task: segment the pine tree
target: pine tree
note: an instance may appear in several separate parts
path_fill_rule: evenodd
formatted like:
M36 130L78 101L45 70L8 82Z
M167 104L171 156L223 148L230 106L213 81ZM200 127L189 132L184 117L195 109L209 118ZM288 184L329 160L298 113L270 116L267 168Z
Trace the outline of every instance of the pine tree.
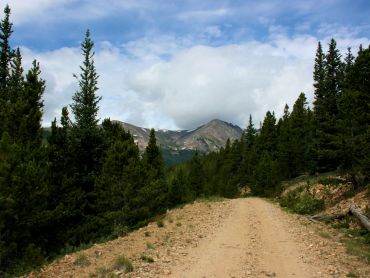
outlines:
M347 80L347 76L349 75L349 73L351 70L355 60L355 58L352 53L350 47L348 47L346 56L344 60L344 73ZM345 82L343 83L347 83L345 79Z
M295 103L292 112L290 116L291 142L291 146L290 146L292 154L291 160L292 172L292 176L296 176L302 174L309 169L310 153L310 149L312 137L312 132L311 127L309 124L309 113L307 105L307 100L305 94L301 93Z
M253 123L252 116L250 114L249 121L247 128L245 132L245 141L248 149L249 148L253 145L253 144L255 140L256 134L256 130Z
M10 9L8 5L4 9L4 17L0 24L0 136L5 131L6 131L9 125L9 115L10 111L9 104L9 92L8 87L10 63L13 55L9 40L12 33L12 24L10 21Z
M4 96L4 90L7 86L9 76L9 72L10 62L13 56L13 52L10 46L10 37L13 32L12 28L12 24L10 21L10 13L11 11L8 5L4 8L4 19L0 23L0 87L2 100L3 99L7 100L7 96Z
M89 30L87 30L85 39L81 45L82 52L84 59L83 64L80 68L81 72L79 80L79 89L73 97L74 102L71 107L75 120L72 125L71 136L72 151L75 155L74 159L74 165L77 175L81 181L81 185L85 191L89 192L93 191L94 176L99 172L101 155L101 148L102 140L100 132L97 125L99 120L97 114L99 109L98 104L101 99L96 93L98 89L97 84L98 75L97 75L93 59L94 55L93 48L94 44L91 39Z
M89 235L93 235L97 228L95 216L96 199L95 186L95 180L99 176L103 162L104 146L102 132L98 126L98 114L100 97L96 95L98 89L97 84L98 75L97 75L94 63L94 54L93 50L94 44L91 39L89 30L87 30L85 38L81 45L83 57L83 62L80 75L77 79L79 84L79 88L73 96L73 103L71 107L75 120L72 125L69 137L70 147L70 168L73 174L74 191L76 196L75 200L66 200L72 203L70 206L73 227L69 231L71 242L79 240L82 238L87 242L89 239Z
M347 82L346 82L343 94L340 99L339 105L341 120L341 129L343 164L343 169L352 170L355 184L359 185L363 185L368 179L370 171L370 131L369 127L370 119L369 107L370 99L369 95L370 79L370 48L360 50L353 64L346 74ZM367 178L358 178L361 176Z
M20 96L20 104L19 104L22 108L22 118L19 130L19 136L18 140L23 143L30 142L33 146L37 147L41 145L42 135L41 121L43 112L43 103L42 96L44 92L45 88L45 81L40 78L40 67L38 62L33 61L33 65L26 75L26 78L24 84L24 91L23 96Z
M274 157L276 153L277 140L277 136L276 119L274 114L269 111L267 111L267 112L262 125L260 134L258 138L258 150L261 154L264 150L268 152Z
M263 151L263 152L254 170L253 175L254 182L251 186L252 193L256 195L265 196L271 196L278 192L280 183L280 178L279 169L277 161L272 158L268 151Z
M284 110L284 113L282 118L278 121L277 130L278 128L278 141L277 150L278 154L277 155L279 162L280 170L283 177L287 178L291 178L294 174L293 154L292 147L292 142L294 139L292 137L290 116L289 107L286 103Z
M181 204L191 200L186 199L189 198L189 194L187 189L188 189L186 176L183 168L181 167L180 167L175 170L174 171L172 179L169 182L169 191L168 193L169 205L173 207L179 204Z
M17 237L11 227L16 224L14 217L16 208L15 201L16 196L12 195L12 185L11 180L13 179L12 174L13 170L19 162L19 147L11 142L11 138L7 132L4 132L0 141L0 271L4 270L11 264L14 259L14 255L17 251Z
M317 57L321 57L315 61L314 79L315 81L315 100L314 104L316 123L316 130L317 162L318 171L327 171L336 169L341 164L340 149L340 141L338 136L339 132L338 119L338 99L341 97L343 84L343 65L339 51L336 46L336 42L333 38L329 45L328 53L325 57L325 61L321 63L322 53L323 52L318 50ZM322 64L323 66L323 73L322 70Z
M188 182L190 191L194 199L203 195L204 189L204 174L203 167L201 161L200 156L198 152L196 152L190 162L189 167L189 177Z
M97 124L99 120L97 117L98 111L99 109L98 104L102 97L97 96L96 93L98 89L97 84L98 77L94 63L94 54L93 50L94 44L90 36L90 32L91 31L87 30L84 42L81 44L81 48L84 59L82 67L80 65L81 72L79 80L78 78L79 85L79 89L73 97L74 102L71 106L76 122L74 124L76 127L85 129L90 128L96 128Z
M252 115L250 115L249 120L249 122L245 132L244 132L241 143L243 144L242 152L243 150L241 165L240 169L241 183L244 185L251 182L251 177L253 172L252 170L256 162L255 142L257 137L257 132L254 126L252 118Z
M161 152L159 147L156 142L155 130L151 129L149 137L149 141L144 154L144 159L145 163L150 171L152 172L153 178L159 178L163 176L164 174L164 164Z
M138 190L138 195L135 199L136 207L141 208L137 210L138 217L142 220L147 219L157 213L163 212L167 208L168 202L167 198L168 188L164 173L164 165L162 155L159 147L156 142L155 131L151 128L148 144L143 155L142 164L143 165L142 174L144 177L144 181L142 185Z
M325 87L325 105L329 118L330 116L334 117L337 115L338 111L337 101L340 96L342 91L343 81L343 64L341 60L341 56L337 48L335 39L331 39L328 52L326 56L324 85Z
M101 220L99 222L99 235L111 234L119 227L127 226L130 222L129 217L129 213L135 210L132 200L138 192L137 186L141 183L135 175L140 170L139 157L139 150L132 137L125 141L117 140L109 146L101 174L97 179L96 183L97 205L96 210Z
M321 43L319 41L318 46L318 48L317 48L313 75L315 92L314 91L315 97L314 104L316 116L318 119L319 122L325 111L324 108L325 90L324 81L326 77L325 72L325 56L322 49Z
M19 131L22 122L25 103L23 99L25 94L24 89L24 80L22 64L22 59L21 54L19 48L17 48L14 57L11 62L9 82L9 85L7 89L9 93L8 117L7 126L4 128L8 131L10 136L15 139L19 139L20 134Z

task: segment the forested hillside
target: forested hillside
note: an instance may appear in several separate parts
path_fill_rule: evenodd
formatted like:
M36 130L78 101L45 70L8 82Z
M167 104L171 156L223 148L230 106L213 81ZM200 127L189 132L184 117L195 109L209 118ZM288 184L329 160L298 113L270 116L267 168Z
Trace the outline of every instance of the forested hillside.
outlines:
M268 111L260 130L257 134L251 115L249 123L240 140L226 144L225 148L207 155L196 154L191 161L169 170L165 169L161 153L156 141L154 130L150 131L149 142L142 156L132 136L118 124L106 119L98 126L100 120L97 116L102 99L99 95L98 84L99 79L94 62L94 43L88 30L81 45L82 53L80 71L77 76L78 88L69 106L62 109L60 120L53 120L50 135L47 139L47 144L43 143L41 121L43 113L43 94L47 85L41 78L39 62L34 61L30 70L24 73L20 50L11 48L10 41L13 29L10 19L10 10L7 5L0 26L0 266L0 275L19 273L44 262L79 245L122 235L130 229L137 227L168 208L205 196L216 195L231 197L237 196L241 187L248 185L254 195L270 196L279 191L279 181L306 173L314 173L339 169L350 174L356 186L363 186L368 182L370 160L370 94L370 48L360 47L355 58L349 49L343 60L333 38L326 53L318 44L314 71L315 101L312 109L308 107L305 95L301 93L291 110L286 105L282 119L276 119L274 112Z
M370 164L370 96L369 92L370 84L370 46L366 49L360 46L355 58L349 48L343 58L336 45L336 41L332 39L325 54L319 41L318 45L313 75L315 92L315 98L312 109L309 107L304 93L300 93L291 110L286 104L282 118L276 119L274 112L267 111L261 128L258 133L252 121L252 115L246 129L240 140L236 141L232 144L228 143L222 151L199 157L195 156L192 162L177 167L171 174L174 184L193 184L193 179L199 182L200 192L207 194L219 194L229 197L236 196L239 187L248 185L253 195L269 196L279 192L280 188L280 181L304 174L313 174L337 170L348 176L356 188L365 186L369 182Z

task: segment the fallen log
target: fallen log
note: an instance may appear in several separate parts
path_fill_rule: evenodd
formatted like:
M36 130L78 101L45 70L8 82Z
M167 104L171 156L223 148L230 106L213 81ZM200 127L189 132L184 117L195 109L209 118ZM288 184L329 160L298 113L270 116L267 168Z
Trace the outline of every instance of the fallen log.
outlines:
M350 210L351 213L359 219L364 228L366 228L369 232L370 230L370 221L367 216L363 214L361 210L356 207L355 205L351 205Z
M308 216L309 220L311 220L313 222L320 222L318 221L324 222L328 222L339 219L343 219L348 213L342 213L338 214L321 214L310 216Z

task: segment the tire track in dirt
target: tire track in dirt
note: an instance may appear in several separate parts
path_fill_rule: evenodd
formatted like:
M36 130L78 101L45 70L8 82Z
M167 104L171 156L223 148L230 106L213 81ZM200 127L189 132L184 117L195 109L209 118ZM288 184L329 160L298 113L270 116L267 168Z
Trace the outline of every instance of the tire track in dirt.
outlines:
M314 277L318 270L313 266L304 263L301 258L300 254L296 248L296 242L292 240L288 233L284 228L284 223L281 218L278 208L262 199L254 198L238 199L233 201L232 212L221 227L216 231L213 237L203 241L193 252L189 253L189 258L187 263L173 270L172 277L244 277L251 276L256 277L260 276L264 277L268 276L289 277Z

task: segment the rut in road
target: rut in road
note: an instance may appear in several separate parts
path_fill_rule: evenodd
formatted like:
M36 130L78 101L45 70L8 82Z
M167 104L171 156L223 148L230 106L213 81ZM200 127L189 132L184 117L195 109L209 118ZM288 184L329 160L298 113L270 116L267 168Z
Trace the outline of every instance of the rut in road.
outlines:
M191 251L186 262L173 270L171 277L260 277L272 276L283 277L315 277L318 271L314 265L307 264L303 260L303 255L297 247L297 243L291 236L287 229L285 219L286 215L278 208L272 204L262 199L256 198L241 199L233 200L232 212L219 229L209 238L201 242L199 246Z

